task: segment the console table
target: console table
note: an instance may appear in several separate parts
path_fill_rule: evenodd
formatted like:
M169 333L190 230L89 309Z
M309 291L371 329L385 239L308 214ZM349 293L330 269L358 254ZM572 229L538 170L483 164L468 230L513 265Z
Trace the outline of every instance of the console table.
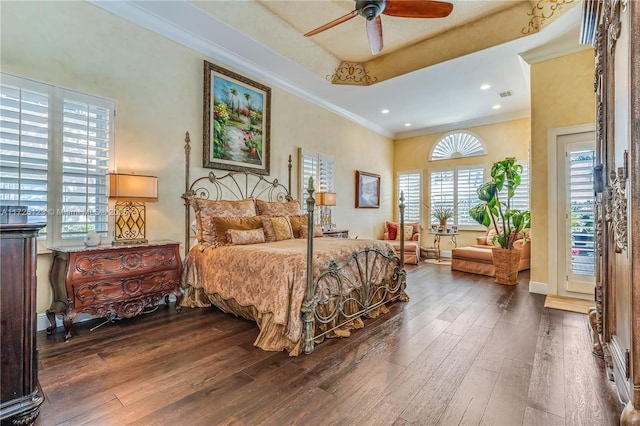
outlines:
M434 246L436 254L436 260L439 261L441 260L441 256L440 243L442 237L449 237L451 243L454 247L457 247L457 238L458 232L428 232L434 236Z
M101 245L94 247L77 246L73 247L52 247L53 259L49 275L53 293L53 301L46 313L50 323L47 332L51 334L56 327L55 315L62 315L65 332L65 340L69 339L75 331L73 327L73 320L78 313L85 313L101 317L112 315L128 318L141 314L145 307L156 305L163 297L168 305L170 293L176 296L175 309L180 311L179 303L182 296L180 285L182 266L179 248L179 243L171 241L160 241L126 246Z

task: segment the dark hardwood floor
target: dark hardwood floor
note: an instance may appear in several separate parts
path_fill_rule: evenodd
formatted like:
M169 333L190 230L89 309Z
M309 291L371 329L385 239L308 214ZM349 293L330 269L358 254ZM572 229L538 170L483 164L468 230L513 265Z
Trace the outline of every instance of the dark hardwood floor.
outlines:
M257 334L256 324L213 309L185 309L179 314L163 305L153 313L108 324L90 333L89 329L102 321L95 320L77 324L78 334L65 344L61 327L51 337L39 331L39 379L46 397L35 425L205 425L228 424L261 425L402 425L461 424L524 425L616 425L622 408L612 384L607 379L601 361L593 357L586 315L543 308L544 296L528 293L529 273L520 273L518 286L500 286L487 277L450 271L448 266L426 264L408 269L408 291L411 301L392 305L390 314L366 321L367 326L347 339L333 339L318 346L313 354L290 357L285 353L266 352L251 345Z

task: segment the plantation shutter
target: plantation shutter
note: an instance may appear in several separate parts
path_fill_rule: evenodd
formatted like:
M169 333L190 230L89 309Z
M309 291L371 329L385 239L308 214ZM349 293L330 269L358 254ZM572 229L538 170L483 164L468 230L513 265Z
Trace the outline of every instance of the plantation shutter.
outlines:
M455 193L454 170L442 170L440 171L434 171L430 172L430 206L443 206L454 208ZM437 224L438 220L430 213L430 223Z
M529 181L529 167L528 162L524 164L520 164L524 167L521 174L521 182L519 186L516 190L512 202L511 208L519 210L529 210L529 192L530 188Z
M334 174L333 176L334 162L333 157L328 155L322 154L318 154L319 160L319 192L334 192Z
M53 245L72 238L81 238L90 230L95 230L102 236L107 236L108 224L107 184L106 177L109 167L110 148L114 141L115 102L113 101L2 73L0 87L0 202L4 205L19 205L28 207L28 222L46 222L46 245Z
M300 149L301 178L300 187L300 199L302 203L308 195L307 190L309 177L313 177L314 183L314 187L317 192L334 192L334 161L333 156Z
M106 177L109 165L109 150L111 123L111 112L109 104L95 105L99 102L65 90L63 113L62 166L62 239L82 237L88 230L94 230L103 236L107 236L108 220L107 214L108 204L106 189Z
M468 212L470 208L476 205L480 202L477 193L477 188L481 186L484 182L484 167L480 166L476 167L457 170L457 200L456 204L457 214L457 225L475 225L478 223L471 218Z
M29 223L46 222L48 205L47 190L49 123L49 98L47 94L5 84L4 77L0 89L0 203L5 206L10 205L27 207ZM39 235L45 235L47 228L43 228Z
M402 192L404 196L405 214L405 222L420 222L421 210L421 172L406 172L398 174L398 196Z

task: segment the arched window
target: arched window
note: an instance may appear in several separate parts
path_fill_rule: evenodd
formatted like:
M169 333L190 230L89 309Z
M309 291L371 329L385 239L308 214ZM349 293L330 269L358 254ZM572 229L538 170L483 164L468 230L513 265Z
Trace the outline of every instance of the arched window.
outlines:
M471 132L467 131L455 131L447 134L439 139L432 149L430 157L431 161L473 156L486 155L487 152L484 144L478 136Z

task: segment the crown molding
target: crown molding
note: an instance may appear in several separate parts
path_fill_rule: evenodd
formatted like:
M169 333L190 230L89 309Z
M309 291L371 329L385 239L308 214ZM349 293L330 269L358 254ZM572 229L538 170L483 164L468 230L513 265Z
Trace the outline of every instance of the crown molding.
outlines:
M530 117L531 113L530 109L526 109L508 113L496 115L487 116L468 120L436 126L422 128L411 131L401 132L396 133L395 138L396 140L438 133L442 133L454 130L465 129L478 126L493 124Z
M379 125L339 107L322 97L320 93L332 90L335 86L267 47L252 39L215 17L205 13L200 9L186 1L170 2L144 2L97 0L87 0L92 4L117 16L156 33L219 62L279 88L347 119L363 127L389 138L394 138L394 133Z
M569 31L556 37L551 41L530 50L520 53L519 56L530 65L549 60L590 49L592 49L592 45L579 44L580 32L580 27L574 25Z

